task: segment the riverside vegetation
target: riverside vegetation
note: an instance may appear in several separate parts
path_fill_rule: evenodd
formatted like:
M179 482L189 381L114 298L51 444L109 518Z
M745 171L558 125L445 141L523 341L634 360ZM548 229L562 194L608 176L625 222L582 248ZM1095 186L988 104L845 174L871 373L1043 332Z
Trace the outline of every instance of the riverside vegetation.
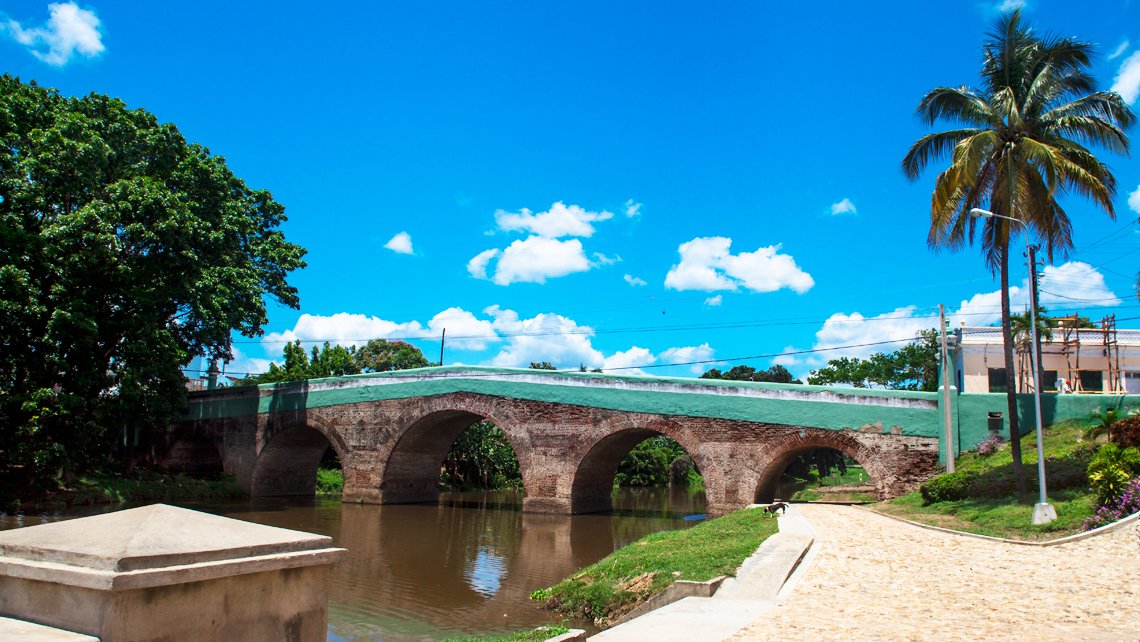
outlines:
M531 598L564 615L586 618L599 625L606 625L663 590L677 580L706 581L722 575L734 575L742 563L770 536L778 531L776 516L759 509L746 509L679 531L670 531L653 534L623 548L555 585L532 593Z

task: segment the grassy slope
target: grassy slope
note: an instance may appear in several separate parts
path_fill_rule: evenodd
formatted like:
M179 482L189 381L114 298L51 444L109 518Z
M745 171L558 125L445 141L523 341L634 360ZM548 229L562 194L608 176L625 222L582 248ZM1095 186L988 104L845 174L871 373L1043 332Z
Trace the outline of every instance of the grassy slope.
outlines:
M940 502L925 506L919 493L915 492L872 507L882 512L933 525L991 536L1030 540L1052 539L1081 531L1082 522L1094 512L1093 498L1088 490L1086 469L1096 446L1083 438L1086 423L1071 421L1056 424L1044 430L1044 443L1048 499L1058 512L1058 520L1040 527L1030 525L1032 509L1037 500L1037 457L1035 436L1031 433L1021 439L1027 479L1027 497L1018 499L1013 489L1012 458L1007 444L994 455L983 457L975 453L966 453L957 462L957 470L976 470L981 476L978 484L979 496L964 500Z
M768 537L778 531L776 518L758 509L740 511L699 524L689 529L652 534L616 552L549 589L538 591L531 597L544 600L547 605L562 612L588 618L600 623L610 621L661 591L677 579L703 581L722 575L734 575L741 564Z

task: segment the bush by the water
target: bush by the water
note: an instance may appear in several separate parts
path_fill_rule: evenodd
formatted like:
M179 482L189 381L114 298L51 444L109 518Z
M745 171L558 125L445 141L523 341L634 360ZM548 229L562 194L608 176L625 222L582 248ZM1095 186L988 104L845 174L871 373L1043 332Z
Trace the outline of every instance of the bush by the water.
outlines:
M338 495L343 493L344 478L343 471L338 468L318 468L315 493L321 495Z

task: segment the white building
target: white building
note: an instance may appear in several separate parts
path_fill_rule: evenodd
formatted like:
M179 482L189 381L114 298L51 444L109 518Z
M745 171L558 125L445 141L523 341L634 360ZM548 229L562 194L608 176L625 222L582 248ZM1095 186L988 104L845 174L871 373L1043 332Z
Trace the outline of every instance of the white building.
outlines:
M1052 329L1052 339L1042 338L1043 393L1071 392L1081 394L1140 394L1140 330L1117 330L1114 317L1107 317L1095 328L1076 328L1075 317L1056 319L1062 326ZM958 389L963 392L1005 392L1005 372L1001 328L997 327L963 327L956 331L956 346L952 357ZM1026 337L1015 337L1015 363L1018 392L1032 392L1028 343Z

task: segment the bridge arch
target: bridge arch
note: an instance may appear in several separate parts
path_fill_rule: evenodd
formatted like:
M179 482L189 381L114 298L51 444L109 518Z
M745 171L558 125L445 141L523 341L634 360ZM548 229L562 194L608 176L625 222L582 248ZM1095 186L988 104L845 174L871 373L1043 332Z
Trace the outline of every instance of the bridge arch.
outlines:
M382 460L382 471L379 482L379 503L406 503L439 501L440 468L451 447L464 431L479 421L489 421L501 430L519 460L525 494L528 484L528 472L521 456L530 440L525 431L515 429L512 422L504 421L491 402L475 398L466 400L446 399L431 400L395 427L394 442Z
M619 415L601 423L599 432L601 436L586 447L585 453L574 466L571 487L571 513L605 512L612 509L612 495L614 478L622 461L636 445L650 438L661 435L671 438L685 449L703 475L716 477L719 473L713 462L702 453L699 440L678 422L669 419L655 418L648 421L640 421L630 416Z
M861 465L867 473L880 498L885 498L885 484L890 471L883 461L882 453L859 438L860 433L848 430L840 431L801 428L779 435L774 435L765 442L758 468L761 471L755 491L756 501L765 502L773 500L778 481L793 459L800 455L815 449L833 449L853 459Z
M251 496L278 496L311 495L315 492L317 469L326 450L331 446L340 460L347 465L351 451L338 431L319 418L313 416L291 417L272 416L268 421L259 442L250 488Z

